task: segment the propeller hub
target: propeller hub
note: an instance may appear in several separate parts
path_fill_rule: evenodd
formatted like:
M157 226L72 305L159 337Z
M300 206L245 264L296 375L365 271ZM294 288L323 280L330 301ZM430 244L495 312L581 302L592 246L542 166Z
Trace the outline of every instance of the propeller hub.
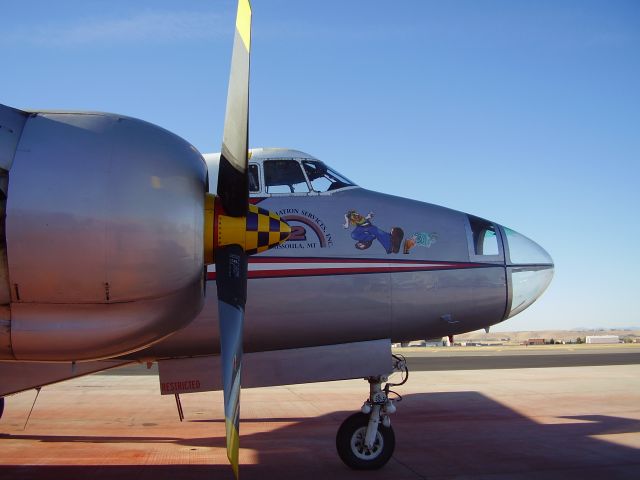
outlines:
M218 198L211 194L207 194L205 204L205 237L204 241L205 253L205 263L212 264L215 260L214 251L221 247L232 245L239 245L247 255L250 255L263 252L283 243L287 240L291 232L290 226L275 213L250 204L249 203L246 216L234 217L226 215Z

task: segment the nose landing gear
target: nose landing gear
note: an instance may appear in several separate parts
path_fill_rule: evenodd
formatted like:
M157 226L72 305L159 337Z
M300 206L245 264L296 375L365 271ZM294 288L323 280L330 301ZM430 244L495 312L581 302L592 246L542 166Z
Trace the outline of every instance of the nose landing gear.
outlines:
M391 423L389 415L395 413L396 409L393 401L401 401L402 397L390 388L404 384L408 378L408 370L405 357L394 355L393 372L400 372L404 374L401 383L388 383L382 388L383 383L388 382L389 374L366 378L370 390L369 397L364 403L360 412L352 414L341 424L336 437L336 447L340 458L350 468L358 470L369 470L378 469L385 465L392 456L395 446L395 436ZM396 397L390 398L390 393Z

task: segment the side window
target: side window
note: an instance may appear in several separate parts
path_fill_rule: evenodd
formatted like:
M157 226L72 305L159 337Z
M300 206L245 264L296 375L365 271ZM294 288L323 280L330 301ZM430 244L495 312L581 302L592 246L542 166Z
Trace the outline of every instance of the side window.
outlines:
M258 166L255 164L249 164L248 177L249 188L249 192L254 193L260 191L259 176L258 171Z
M300 164L294 160L268 160L263 163L265 181L266 193L271 194L302 193L308 193L310 190Z
M492 223L477 217L469 216L469 220L471 228L474 255L481 255L485 256L492 255L499 255L500 253L498 243L498 239L495 228L496 228Z

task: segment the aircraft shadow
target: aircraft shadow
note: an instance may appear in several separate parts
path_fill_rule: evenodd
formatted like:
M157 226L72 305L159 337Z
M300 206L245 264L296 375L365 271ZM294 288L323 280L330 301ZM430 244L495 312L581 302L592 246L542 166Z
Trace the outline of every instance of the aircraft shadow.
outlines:
M504 479L535 478L553 479L558 478L635 478L640 466L640 450L601 439L597 435L637 435L640 431L640 420L604 415L581 415L556 417L554 424L541 424L478 392L407 394L392 419L397 441L394 457L384 469L374 472L353 472L343 465L335 453L335 434L341 421L352 412L337 411L320 417L282 420L295 423L275 430L241 435L241 448L253 451L251 463L241 465L242 479L290 478L319 479L361 478L408 479L479 478ZM233 478L228 465L190 465L185 451L185 463L178 465L141 464L137 465L8 465L0 467L0 479L96 479L141 480ZM134 443L169 443L181 447L225 447L222 437L186 438L167 436L124 436L119 437L11 435L3 434L0 438L35 440L46 442L80 442L105 444Z

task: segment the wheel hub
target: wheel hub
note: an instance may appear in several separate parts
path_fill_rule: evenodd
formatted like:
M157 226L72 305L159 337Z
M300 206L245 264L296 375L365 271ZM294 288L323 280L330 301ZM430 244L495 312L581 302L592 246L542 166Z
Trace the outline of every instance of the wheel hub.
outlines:
M376 434L376 437L373 446L369 449L365 444L365 439L367 428L362 426L361 428L357 429L352 436L350 444L353 453L357 458L370 461L378 457L382 453L384 445L384 440L379 430Z

